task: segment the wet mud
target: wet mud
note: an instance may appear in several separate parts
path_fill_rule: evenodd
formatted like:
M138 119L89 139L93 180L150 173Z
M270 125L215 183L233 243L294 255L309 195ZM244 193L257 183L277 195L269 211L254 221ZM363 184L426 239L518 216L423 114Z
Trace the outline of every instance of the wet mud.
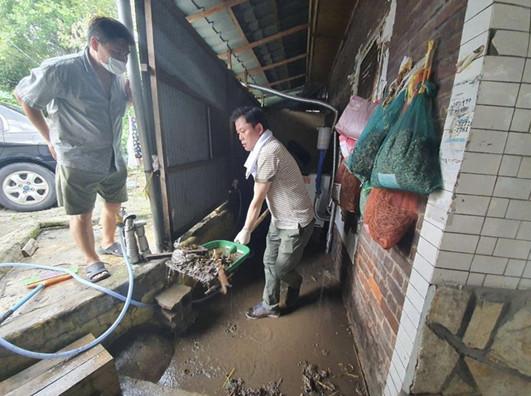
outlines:
M330 257L322 254L322 247L309 246L300 268L305 280L298 306L290 312L284 311L279 319L248 320L245 316L246 310L260 300L263 286L263 268L259 254L246 261L233 279L233 287L227 296L219 296L195 306L199 314L198 321L186 334L175 341L175 351L170 364L157 383L164 386L212 395L232 395L270 394L266 393L234 393L234 386L230 389L230 384L241 381L242 389L268 387L272 390L277 383L283 395L366 395L364 383L358 364L342 301L339 286L332 277Z

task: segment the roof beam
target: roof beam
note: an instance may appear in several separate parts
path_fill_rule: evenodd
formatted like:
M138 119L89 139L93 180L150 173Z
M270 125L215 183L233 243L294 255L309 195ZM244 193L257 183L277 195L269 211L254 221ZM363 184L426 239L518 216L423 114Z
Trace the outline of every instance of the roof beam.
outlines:
M238 20L235 15L233 10L229 7L227 10L230 17L232 21L236 27L244 43L248 44L248 41L246 36ZM254 58L257 64L261 66L261 64L259 60L254 52L252 52ZM262 72L264 78L267 83L268 81L267 76ZM228 59L232 56L229 56Z
M221 2L221 3L211 7L204 10L190 15L185 18L191 23L201 18L207 17L211 15L232 7L245 2L248 0L225 0Z
M267 43L281 38L307 29L307 24L302 24L278 33L268 36L264 38L247 44L234 49L233 49L232 53L240 53L249 50ZM227 58L228 52L218 54L219 57L223 57Z
M290 77L280 80L274 81L270 83L270 86L273 86L281 84L287 82L299 79L300 78L304 77L307 75L304 73L302 74L301 74Z
M303 59L307 56L306 54L302 54L297 56L280 61L275 63L260 67L258 67L248 70L249 74L253 74L258 72L263 71L277 67L283 65L294 62L298 60ZM237 76L239 77L243 77L243 73Z

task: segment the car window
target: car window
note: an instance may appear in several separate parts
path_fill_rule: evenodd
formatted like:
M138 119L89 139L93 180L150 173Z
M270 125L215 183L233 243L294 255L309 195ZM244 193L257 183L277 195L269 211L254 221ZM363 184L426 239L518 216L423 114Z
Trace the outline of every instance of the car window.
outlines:
M3 128L7 131L12 132L18 132L36 130L33 126L22 112L10 107L4 105L0 105L0 114L5 124Z

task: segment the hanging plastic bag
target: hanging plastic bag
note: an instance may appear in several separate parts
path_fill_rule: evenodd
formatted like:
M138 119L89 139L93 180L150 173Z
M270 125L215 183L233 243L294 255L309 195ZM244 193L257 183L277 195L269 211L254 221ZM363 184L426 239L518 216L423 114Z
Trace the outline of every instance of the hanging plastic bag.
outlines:
M342 134L339 134L339 142L341 153L341 155L345 158L347 158L352 152L356 144L356 140Z
M396 245L416 222L417 216L418 200L419 196L413 193L376 188L372 188L369 195L365 208L364 217L364 222L368 227L369 233L374 240L386 250Z
M376 106L376 104L366 99L356 96L352 96L349 102L338 121L336 127L338 131L346 136L357 140L365 127L370 116Z
M365 181L370 179L374 161L379 149L389 130L399 116L405 101L406 91L402 90L387 106L379 105L375 108L352 153L346 160L346 165L350 172L357 176L359 180Z
M436 89L432 83L422 82L419 91L414 97L408 108L393 127L380 148L375 161L371 179L371 184L375 187L395 189L423 194L428 194L442 187L442 181L439 160L439 137L432 118L432 99L435 95Z

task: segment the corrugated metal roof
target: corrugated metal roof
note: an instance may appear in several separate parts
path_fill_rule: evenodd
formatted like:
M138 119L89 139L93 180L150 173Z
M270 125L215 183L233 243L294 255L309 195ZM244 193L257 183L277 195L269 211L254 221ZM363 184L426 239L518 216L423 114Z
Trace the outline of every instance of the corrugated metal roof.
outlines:
M241 47L297 26L306 24L308 20L308 0L250 0L194 20L190 23L211 48L218 54L225 54L229 49L236 50ZM306 60L302 59L263 71L257 70L261 67L277 63L305 53L307 41L307 28L251 49L233 54L232 63L232 68L235 74L241 77L246 71L252 71L248 80L257 84L266 86L277 81L283 80L306 73ZM220 0L175 0L176 5L180 8L182 12L189 16L216 6L220 5ZM293 89L304 84L305 79L301 77L273 86L279 90Z

